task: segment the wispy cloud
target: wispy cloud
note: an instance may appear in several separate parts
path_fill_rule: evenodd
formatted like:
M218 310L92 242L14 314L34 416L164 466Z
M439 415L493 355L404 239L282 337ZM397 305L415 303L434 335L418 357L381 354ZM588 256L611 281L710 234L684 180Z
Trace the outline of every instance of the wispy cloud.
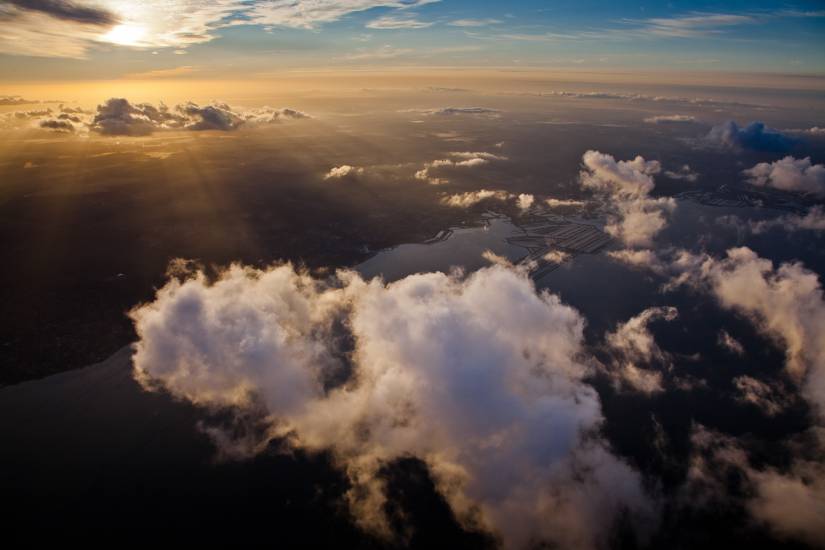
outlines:
M779 18L816 17L825 17L825 10L813 11L785 10L749 12L739 14L723 13L692 12L684 15L666 18L652 18L639 20L627 19L622 21L638 26L632 31L650 34L655 36L688 38L720 35L735 27L762 23Z
M404 10L440 1L436 0L351 0L344 2L329 0L276 0L252 3L247 0L215 0L208 2L196 0L124 0L106 3L106 9L79 3L50 0L16 0L0 4L0 13L3 17L3 32L0 36L0 53L29 56L83 58L95 47L104 44L135 48L181 48L210 41L216 38L220 29L240 25L313 29L341 19L350 14L377 8ZM410 18L388 16L383 17L384 25L373 28L419 28L430 24Z
M559 43L569 41L590 41L619 40L624 41L642 38L694 38L721 37L742 26L762 24L778 18L794 18L825 17L825 11L776 10L769 11L734 13L691 12L671 17L639 18L626 18L599 27L591 26L583 28L567 28L562 31L554 28L549 28L541 32L514 32L494 33L466 32L467 36L475 39L488 40L546 43ZM471 27L476 25L458 25ZM467 20L473 22L484 20Z
M255 4L246 14L250 22L258 24L299 28L315 28L326 23L337 21L350 14L381 7L398 9L402 10L438 2L440 0L350 0L346 1L330 0L275 0L268 2Z
M749 15L728 14L722 13L696 13L691 15L668 18L653 18L640 21L642 25L638 30L642 32L668 37L694 37L707 36L721 33L723 28L758 22L756 17Z
M417 19L413 16L405 16L387 15L369 22L366 26L372 29L386 30L407 29L417 29L431 27L434 23Z
M338 58L353 61L372 60L391 59L405 57L422 59L426 59L435 56L443 56L453 54L458 54L478 51L479 47L469 46L461 46L437 48L398 48L388 44L381 47L370 49L359 49L352 53L347 54Z
M191 0L143 0L139 2L124 1L106 3L109 10L94 17L81 10L75 3L61 2L62 8L55 9L56 2L20 2L43 7L48 5L50 9L34 9L15 6L1 9L6 18L0 38L0 53L46 57L84 58L94 48L102 44L139 48L183 48L193 44L208 42L215 38L217 29L228 24L230 18L250 6L242 0L217 0L208 3Z
M449 22L448 25L452 26L461 27L482 27L501 23L502 21L498 19L486 18L488 19L460 19Z

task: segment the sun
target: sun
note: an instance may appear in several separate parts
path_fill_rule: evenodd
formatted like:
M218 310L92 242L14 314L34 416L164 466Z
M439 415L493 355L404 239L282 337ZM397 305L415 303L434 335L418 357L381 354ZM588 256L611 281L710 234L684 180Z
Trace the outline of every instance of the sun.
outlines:
M109 32L102 36L103 41L126 46L137 46L146 33L145 27L137 25L127 24L121 24L112 28Z

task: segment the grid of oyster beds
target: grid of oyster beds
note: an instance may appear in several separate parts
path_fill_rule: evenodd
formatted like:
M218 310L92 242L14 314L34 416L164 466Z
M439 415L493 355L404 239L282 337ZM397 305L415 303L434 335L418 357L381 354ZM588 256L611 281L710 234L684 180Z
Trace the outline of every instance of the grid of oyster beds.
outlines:
M676 198L682 200L691 200L704 205L718 207L737 208L741 207L768 208L795 211L805 210L798 202L798 198L781 191L771 190L759 190L725 184L714 190L696 190L679 193Z
M558 268L564 262L555 262L543 258L547 253L554 250L560 250L566 253L571 257L584 253L591 254L597 252L613 240L610 236L593 225L558 219L534 218L529 222L519 225L525 234L507 238L508 243L527 249L527 254L520 263L536 263L531 273L535 279L539 279Z

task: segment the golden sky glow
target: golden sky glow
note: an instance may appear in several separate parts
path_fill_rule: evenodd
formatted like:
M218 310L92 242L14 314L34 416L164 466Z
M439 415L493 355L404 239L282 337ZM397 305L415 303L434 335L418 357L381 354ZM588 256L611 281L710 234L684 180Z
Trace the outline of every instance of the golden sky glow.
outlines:
M638 6L600 0L587 0L580 5L548 5L538 0L525 0L509 4L471 2L467 0L142 0L88 0L70 3L41 3L16 0L0 5L4 24L0 39L0 71L24 79L106 79L187 65L215 75L242 78L258 73L282 70L349 66L357 68L443 66L458 67L561 68L596 71L625 70L717 71L822 74L825 69L822 55L825 14L818 2L800 0L796 5L760 0L745 10L739 5L695 0L683 6L655 5L640 11ZM50 62L54 57L67 60L61 64Z

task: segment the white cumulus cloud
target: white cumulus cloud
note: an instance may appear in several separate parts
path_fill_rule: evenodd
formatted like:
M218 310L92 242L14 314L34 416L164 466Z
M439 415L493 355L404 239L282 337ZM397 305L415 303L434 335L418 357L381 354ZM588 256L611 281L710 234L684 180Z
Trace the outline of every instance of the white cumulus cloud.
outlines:
M791 156L787 156L782 159L771 163L760 163L753 167L744 171L750 183L757 186L770 187L787 191L795 191L812 194L818 196L825 196L825 165L819 164L812 164L810 157L798 159Z
M134 358L135 376L148 388L160 387L200 405L259 410L269 425L268 437L288 437L292 445L309 450L330 450L353 484L348 503L363 527L386 530L380 467L394 460L412 455L426 462L438 488L462 523L480 525L496 533L508 547L519 548L538 541L567 548L602 547L616 517L644 521L653 512L636 472L614 455L593 430L603 421L598 396L583 380L589 369L581 360L584 318L547 291L538 293L525 272L497 263L466 277L436 273L417 274L388 285L380 280L365 281L351 272L339 272L336 282L322 283L285 265L259 270L234 265L211 283L202 273L171 281L158 292L154 301L131 311L140 338ZM337 330L351 335L351 375L346 383L324 387L328 374L345 370Z
M360 167L356 167L349 165L342 165L331 168L329 172L324 176L324 179L340 179L350 175L362 175L364 172L364 168Z
M613 156L589 149L582 157L583 168L579 178L582 187L592 190L605 199L611 211L605 231L622 240L628 246L650 246L655 235L667 226L666 215L676 209L676 202L670 198L653 198L648 195L655 187L653 176L662 170L659 161L646 161L641 155L630 161L616 161Z

